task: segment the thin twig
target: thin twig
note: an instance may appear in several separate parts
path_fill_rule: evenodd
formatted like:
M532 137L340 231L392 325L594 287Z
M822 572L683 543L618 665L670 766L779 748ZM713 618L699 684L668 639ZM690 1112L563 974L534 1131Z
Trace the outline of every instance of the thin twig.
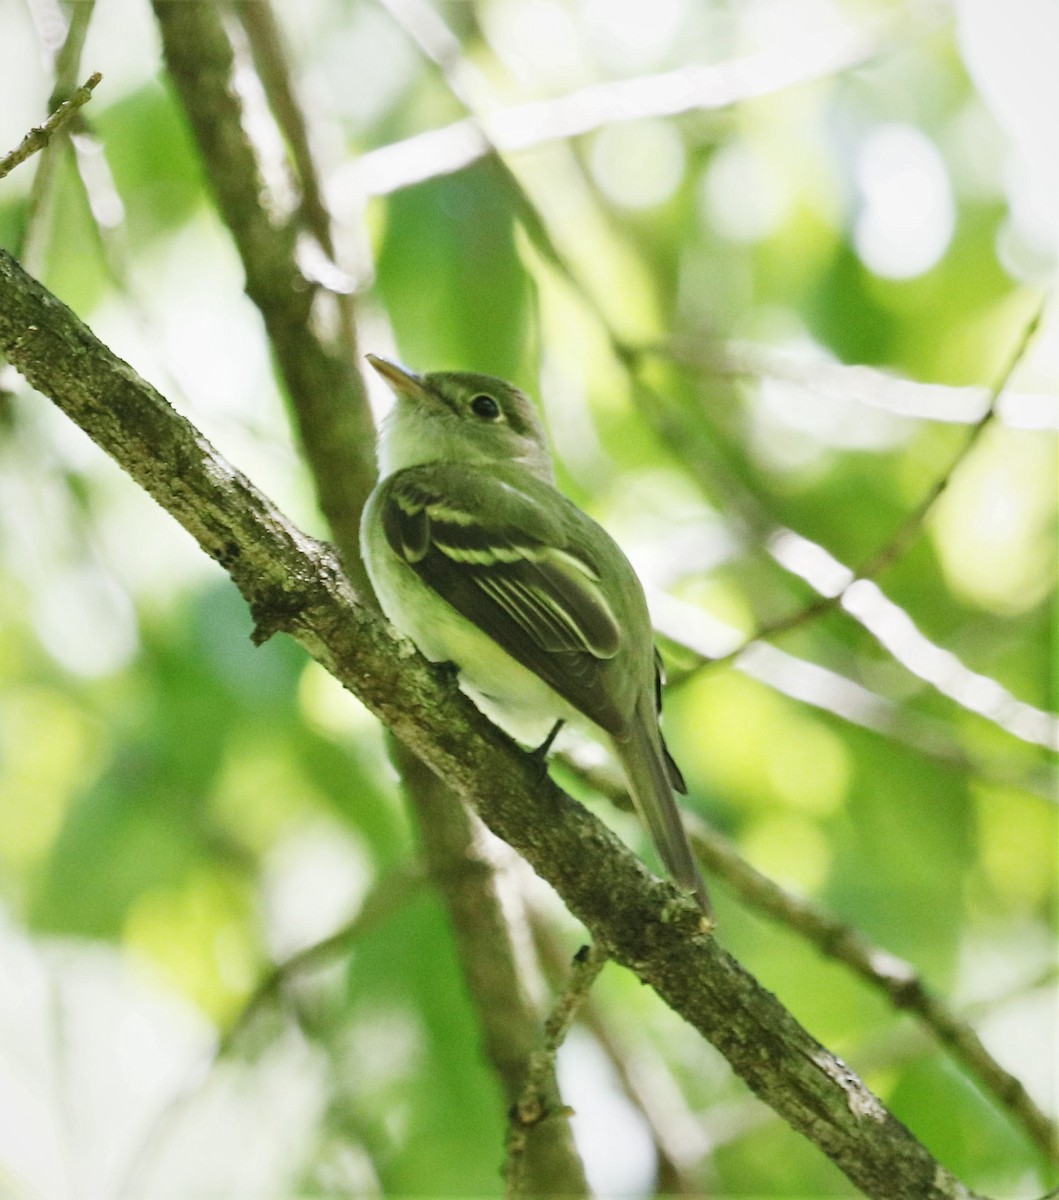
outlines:
M462 169L491 154L520 152L549 142L581 136L614 123L652 117L670 117L693 111L717 111L865 64L895 42L894 25L881 22L870 28L844 31L794 60L784 48L706 66L689 66L662 73L590 85L559 97L473 115L468 119L366 153L352 166L339 172L328 187L337 194L359 189L362 193L385 194ZM432 38L429 18L417 19L415 8L405 0L383 2L451 81L452 57L436 52L444 46L440 38ZM462 88L452 89L465 105L468 99Z
M15 252L28 270L40 272L45 268L49 241L53 223L50 210L53 202L59 155L53 151L42 154L32 178L22 230L15 242ZM54 110L70 97L75 88L81 67L81 53L94 10L95 0L85 0L84 4L73 4L65 37L54 58L55 80L47 108ZM70 132L83 130L85 121L83 109L75 115ZM61 150L73 141L58 140L54 150Z
M318 499L352 581L366 597L371 593L359 556L358 533L361 512L374 480L374 434L351 321L343 317L338 289L320 284L318 264L306 263L303 251L304 228L296 197L265 186L264 155L246 131L243 102L235 86L236 58L218 6L201 0L153 0L168 71L198 143L209 183L238 250L246 276L246 291L259 309L296 415L299 436L314 473Z
M282 34L271 3L264 0L236 0L235 9L246 34L257 73L261 81L273 115L288 145L293 165L301 187L301 208L305 222L325 252L333 258L334 248L330 216L323 202L303 109L296 96Z
M82 107L91 99L93 91L103 78L101 72L95 72L43 124L30 130L16 148L0 159L0 179L4 178L14 169L33 155L48 146L55 134L68 124Z
M971 1194L840 1060L825 1048L705 930L698 907L651 873L600 821L540 773L539 767L483 717L448 676L427 664L351 591L332 551L302 534L184 418L108 349L59 301L0 250L0 349L30 383L57 404L192 534L206 553L224 567L248 601L258 627L256 641L286 630L473 806L485 822L524 856L614 959L630 969L722 1052L750 1089L817 1145L871 1200L946 1200Z
M583 946L574 958L569 982L544 1022L542 1045L530 1055L528 1072L521 1094L510 1110L505 1168L506 1196L510 1199L527 1195L524 1174L524 1161L530 1133L547 1120L570 1115L568 1110L554 1111L549 1103L552 1092L549 1082L554 1075L556 1056L580 1008L609 956L597 945Z
M667 1196L701 1196L701 1179L694 1180L691 1175L709 1152L712 1143L702 1127L702 1114L694 1113L663 1057L631 1051L616 1027L615 1014L590 993L579 1012L580 1022L595 1040L612 1065L624 1095L640 1113L651 1132L657 1160L657 1190ZM548 982L556 990L562 988L568 976L569 958L551 921L541 911L531 913L531 934Z
M684 816L696 855L711 875L723 880L745 903L801 935L827 957L843 963L872 986L885 994L896 1008L913 1013L928 1030L1007 1111L1029 1137L1044 1153L1059 1163L1059 1129L1035 1103L1022 1084L990 1055L973 1029L930 990L913 965L874 944L857 929L801 897L791 893L753 867L731 841L692 815ZM632 808L627 793L606 771L585 767L564 756L565 766L623 811Z
M64 39L54 58L54 85L48 101L48 109L53 111L69 98L75 87L80 70L82 52L97 0L78 0L69 7L69 21Z
M977 444L984 432L996 418L997 404L1015 370L1022 360L1041 323L1047 298L1042 297L1020 334L1007 362L989 391L986 409L970 430L966 438L945 469L930 486L920 501L879 549L853 572L853 577L839 590L832 594L820 596L810 604L781 618L763 624L741 644L720 657L702 665L719 666L732 661L754 642L775 637L799 627L838 606L857 583L874 580L903 555L918 537L937 502L950 485L952 478Z
M901 418L947 424L972 425L979 421L991 402L991 388L921 382L862 364L851 364L758 343L734 340L717 341L706 335L688 333L651 347L648 352L675 363L720 377L776 380L803 389L837 404L862 406ZM997 417L1006 427L1031 431L1059 431L1059 397L1047 393L1015 392L1008 388L997 406Z

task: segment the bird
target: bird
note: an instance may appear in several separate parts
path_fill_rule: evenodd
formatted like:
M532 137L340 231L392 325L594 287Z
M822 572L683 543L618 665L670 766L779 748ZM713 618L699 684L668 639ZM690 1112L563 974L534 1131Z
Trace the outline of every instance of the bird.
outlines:
M462 689L487 716L518 741L544 755L562 724L571 723L610 745L622 768L634 803L674 884L693 897L712 922L711 898L691 850L673 789L685 795L686 784L664 741L660 726L662 674L643 587L625 554L605 530L558 490L543 426L530 398L512 383L472 372L416 373L388 359L368 353L367 360L394 392L395 403L380 425L377 450L379 478L365 505L360 530L362 558L383 613L430 662L453 664Z

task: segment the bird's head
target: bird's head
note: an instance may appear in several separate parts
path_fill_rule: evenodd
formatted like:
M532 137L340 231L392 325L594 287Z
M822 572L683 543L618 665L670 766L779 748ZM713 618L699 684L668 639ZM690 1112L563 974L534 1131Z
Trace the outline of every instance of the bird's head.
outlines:
M388 360L369 353L368 360L389 385L397 401L383 423L380 436L379 465L383 477L403 468L434 462L516 463L546 482L553 482L553 471L541 422L531 401L518 387L497 378L468 372L416 374Z

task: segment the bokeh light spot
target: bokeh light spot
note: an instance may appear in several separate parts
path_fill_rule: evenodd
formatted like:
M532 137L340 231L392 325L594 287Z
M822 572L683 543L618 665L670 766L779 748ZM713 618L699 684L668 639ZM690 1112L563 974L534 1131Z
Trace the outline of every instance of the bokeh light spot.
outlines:
M668 200L682 180L685 168L684 147L679 135L671 124L658 120L643 120L606 127L593 137L590 155L590 167L596 183L611 201L624 207L636 210L652 208Z
M886 124L871 132L861 148L856 168L857 181L863 203L854 228L854 241L859 256L867 268L880 277L898 280L910 279L925 273L940 260L951 240L955 224L953 196L947 169L933 141L922 131L907 125Z

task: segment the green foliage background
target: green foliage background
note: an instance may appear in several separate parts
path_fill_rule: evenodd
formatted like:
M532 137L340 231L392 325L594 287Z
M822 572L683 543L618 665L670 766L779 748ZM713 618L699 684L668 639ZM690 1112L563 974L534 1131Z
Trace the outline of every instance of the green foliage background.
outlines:
M618 108L596 130L388 191L373 150L464 117L447 83L384 12L365 0L278 6L358 292L362 345L425 369L467 368L511 377L543 399L565 489L616 533L655 594L681 601L662 622L674 671L712 618L747 634L812 602L815 592L766 553L776 527L791 529L851 567L870 559L950 464L968 429L826 396L815 365L825 357L949 387L991 384L1018 340L1049 268L1047 246L1019 214L1007 165L1029 144L994 97L1003 66L973 54L973 12L925 25L913 7L879 2L777 6L679 2L645 6L529 0L442 4L480 88L501 108L597 84L787 45L795 62L831 30L868 28L876 52L812 80L734 106L625 123ZM331 932L417 850L377 726L289 642L250 647L250 619L233 589L179 529L40 398L6 373L0 379L0 933L0 1108L19 1112L22 1136L0 1133L0 1195L60 1195L62 1171L113 1189L131 1178L153 1195L278 1194L497 1195L505 1112L479 1047L442 910L428 888L411 885L345 956L295 985L174 1109L166 1109L275 961ZM837 607L776 640L786 653L825 669L829 712L728 664L702 670L667 700L668 738L690 782L689 808L732 837L751 861L905 958L977 1023L990 1049L1054 1112L1056 806L1044 711L1054 711L1055 433L1011 418L990 425L912 545L879 580L893 604L877 638ZM205 191L195 148L163 76L149 10L133 0L99 0L81 62L106 76L85 116L103 151L55 146L45 202L30 189L39 161L0 183L1 240L307 529L324 534L237 260ZM1056 1182L1018 1128L925 1035L855 977L737 901L716 884L723 942L826 1044L842 1055L953 1172L983 1193L1031 1196ZM705 1194L796 1197L851 1194L829 1162L750 1099L721 1061L632 979L609 967L596 989L600 1018L647 1078L672 1139ZM952 231L920 269L897 279L865 261L866 157L872 138L899 129L951 203ZM564 1069L591 1175L607 1194L652 1195L655 1162L646 1128L587 1032L565 1052ZM0 6L0 142L11 145L43 115L52 82L27 5ZM1051 313L1011 386L1053 431L1059 399L1059 330ZM716 369L729 338L811 356L803 385ZM516 872L565 956L581 934L545 891ZM864 729L843 678L885 698L893 731ZM1033 76L1032 24L1015 29L1016 70ZM909 622L956 663L913 637L901 662L887 648ZM590 799L648 857L636 825Z

